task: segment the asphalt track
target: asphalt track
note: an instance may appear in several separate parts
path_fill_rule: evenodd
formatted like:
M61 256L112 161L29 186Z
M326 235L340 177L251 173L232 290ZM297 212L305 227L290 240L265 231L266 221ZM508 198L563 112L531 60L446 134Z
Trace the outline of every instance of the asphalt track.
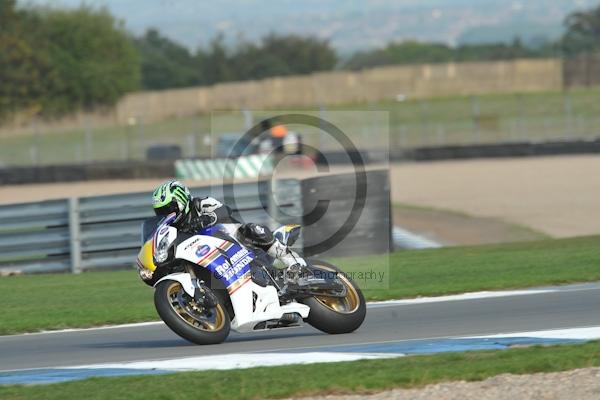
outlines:
M0 337L0 371L106 363L236 353L255 353L279 351L287 352L332 350L357 346L365 347L390 343L410 342L419 339L428 339L578 327L600 326L600 283L553 288L526 293L517 293L501 297L407 303L398 302L370 304L364 325L355 333L343 335L327 335L307 326L247 334L232 333L227 341L221 345L197 346L182 340L161 323L108 328L10 336Z

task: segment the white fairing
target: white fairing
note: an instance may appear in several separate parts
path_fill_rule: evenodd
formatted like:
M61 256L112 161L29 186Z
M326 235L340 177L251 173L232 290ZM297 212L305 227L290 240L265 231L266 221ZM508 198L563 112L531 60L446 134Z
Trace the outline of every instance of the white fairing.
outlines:
M158 285L160 282L168 280L176 281L180 283L185 291L188 295L193 296L194 294L195 288L193 284L191 275L188 273L175 273L166 276L157 281L154 286Z
M220 245L225 241L211 236L197 235L186 240L177 246L175 254L176 258L187 260L195 264L199 264L205 257L216 249ZM200 247L207 246L204 254L200 253L197 253Z
M280 320L285 313L297 313L303 318L308 317L310 309L307 305L294 302L281 306L276 288L272 286L263 287L254 283L249 276L244 276L233 283L227 288L235 315L235 317L231 323L231 328L239 332L252 331L257 324L269 320ZM184 259L196 264L203 266L210 262L212 257L219 254L217 247L226 247L227 241L210 236L196 235L178 245L175 251L175 258ZM164 277L156 283L166 280L174 280L180 282L186 293L193 296L195 288L192 276L188 273L176 273ZM233 262L233 267L229 264L222 264L219 268L224 268L226 273L228 268L236 268L238 262ZM240 263L249 261L245 257L242 250L239 259ZM212 282L206 282L207 286L212 287ZM218 279L213 274L210 279ZM254 293L257 297L254 303Z
M235 313L235 317L231 324L231 328L239 332L252 331L255 325L261 322L269 320L278 320L286 313L297 313L303 318L308 317L310 309L307 305L294 302L280 306L276 288L272 286L263 287L255 283L250 280L236 291L230 296ZM256 293L257 297L254 312L253 309L253 293Z

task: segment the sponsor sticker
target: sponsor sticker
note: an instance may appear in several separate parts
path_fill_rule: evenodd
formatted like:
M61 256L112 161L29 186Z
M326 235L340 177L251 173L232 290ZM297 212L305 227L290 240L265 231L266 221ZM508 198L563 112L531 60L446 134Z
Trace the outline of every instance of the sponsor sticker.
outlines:
M210 251L210 246L206 245L201 245L199 246L198 246L195 253L197 257L202 257L209 253Z
M168 226L164 226L159 232L159 235L161 235L167 232L168 230Z
M239 275L244 272L246 267L251 263L253 258L250 255L247 249L242 248L242 249L238 251L230 257L231 264L228 262L223 263L215 267L215 276L220 279L224 279L227 281L231 281L235 277Z

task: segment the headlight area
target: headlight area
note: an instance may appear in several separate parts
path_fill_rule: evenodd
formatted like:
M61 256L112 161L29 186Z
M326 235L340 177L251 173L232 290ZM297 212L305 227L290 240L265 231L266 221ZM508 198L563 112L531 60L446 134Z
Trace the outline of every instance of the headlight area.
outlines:
M139 275L142 280L147 281L151 280L153 278L154 272L140 266L141 265L136 265L137 270Z
M169 260L170 252L171 248L169 240L168 235L166 235L160 240L159 245L155 247L154 256L154 261L157 266L164 263Z

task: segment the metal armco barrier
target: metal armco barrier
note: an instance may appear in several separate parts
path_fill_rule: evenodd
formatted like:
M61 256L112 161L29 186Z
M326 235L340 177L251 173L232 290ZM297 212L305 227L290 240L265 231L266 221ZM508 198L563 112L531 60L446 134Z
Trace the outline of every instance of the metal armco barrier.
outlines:
M125 268L133 266L141 242L140 224L152 214L150 192L56 200L34 203L0 206L0 275L19 273L78 272L94 270ZM274 228L282 224L302 224L304 211L302 197L303 181L287 179L274 181L267 180L233 185L196 187L191 189L193 196L212 196L233 207L234 216L244 222L262 223ZM362 250L369 247L368 237L363 234L370 226L368 221L358 232ZM373 237L378 243L383 240L389 243L389 238L379 234ZM307 235L313 235L316 227L307 227ZM336 251L343 251L345 241L336 247ZM381 251L382 246L373 244L373 251ZM338 196L343 196L345 188L339 187ZM295 247L302 249L303 236ZM349 243L355 243L351 233L347 239ZM312 178L313 184L322 178ZM379 225L387 222L378 220Z
M18 205L0 206L0 274L55 272L78 272L92 270L124 268L133 265L140 246L140 228L143 221L152 215L150 192L83 198L76 198ZM219 187L197 187L191 189L194 196L212 196L223 200L227 204L235 204L234 214L243 221L252 221L274 226L276 220L268 214L269 210L278 220L282 212L292 215L301 215L300 197L287 198L286 203L278 207L273 207L269 198L272 186L270 180ZM289 186L299 186L298 181L281 181L278 186L289 192ZM280 218L286 223L299 223L299 218ZM233 194L235 201L230 198Z
M69 204L67 200L58 200L38 203L12 205L0 207L0 272L52 272L65 271L69 269L70 261Z

